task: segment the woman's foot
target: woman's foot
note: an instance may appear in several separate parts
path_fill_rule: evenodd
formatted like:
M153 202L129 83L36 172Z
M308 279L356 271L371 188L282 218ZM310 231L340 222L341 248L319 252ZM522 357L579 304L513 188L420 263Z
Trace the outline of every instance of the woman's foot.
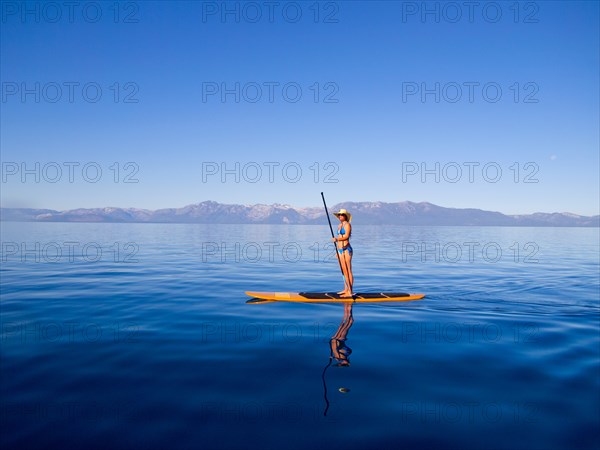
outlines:
M346 291L347 292L343 292L340 294L340 298L353 298L354 294Z

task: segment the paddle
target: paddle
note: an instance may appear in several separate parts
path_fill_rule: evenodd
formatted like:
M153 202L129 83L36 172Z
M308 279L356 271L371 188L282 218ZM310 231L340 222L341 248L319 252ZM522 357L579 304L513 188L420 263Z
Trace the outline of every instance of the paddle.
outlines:
M335 237L333 229L329 215L328 210L324 196L323 192L321 192L321 194L325 210L329 225L331 233L332 238L334 238ZM337 246L335 242L333 242L334 246L334 250L337 257L341 272L344 279L345 284L346 282L342 267L342 263L340 257L338 253Z

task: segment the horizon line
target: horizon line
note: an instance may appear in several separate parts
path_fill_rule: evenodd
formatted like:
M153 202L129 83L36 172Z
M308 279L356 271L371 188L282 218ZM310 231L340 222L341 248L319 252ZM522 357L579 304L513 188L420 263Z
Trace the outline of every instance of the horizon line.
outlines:
M215 203L221 205L252 207L255 206L284 206L296 209L317 208L321 208L318 206L296 206L285 203L255 203L251 204L239 203L223 203L213 200L204 200L196 203L190 203L179 207L175 206L163 207L154 209L144 208L133 206L124 207L116 206L79 207L66 209L56 209L45 207L32 207L10 206L11 207L0 206L0 209L43 209L61 212L70 211L80 209L104 209L108 208L123 209L134 209L148 211L155 211L163 209L179 209L194 205L205 203ZM352 203L371 203L394 204L402 203L427 204L447 209L458 209L466 210L470 209L498 213L508 216L518 216L538 214L568 214L583 217L587 217L591 218L600 215L600 211L596 214L588 215L584 215L567 211L556 211L550 212L538 211L527 213L516 214L506 213L501 211L488 209L483 209L475 207L451 207L439 205L428 201L423 201L417 202L409 200L390 202L376 200L374 201L344 201L335 203L331 206Z

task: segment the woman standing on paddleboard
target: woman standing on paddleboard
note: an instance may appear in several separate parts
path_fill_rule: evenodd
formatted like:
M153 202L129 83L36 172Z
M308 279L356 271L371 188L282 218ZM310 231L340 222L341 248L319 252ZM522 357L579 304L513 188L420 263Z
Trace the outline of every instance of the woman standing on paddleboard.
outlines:
M340 221L337 232L337 236L332 238L336 245L339 260L345 280L345 285L344 290L338 293L343 298L349 298L353 296L353 285L352 260L353 250L350 244L349 240L351 233L351 227L350 223L353 216L345 209L341 209L337 212L333 213Z

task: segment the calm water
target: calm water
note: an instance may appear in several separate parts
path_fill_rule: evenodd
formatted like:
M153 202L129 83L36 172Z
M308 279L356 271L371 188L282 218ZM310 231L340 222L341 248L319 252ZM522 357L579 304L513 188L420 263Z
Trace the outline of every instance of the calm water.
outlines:
M1 448L367 448L597 448L600 441L599 229L451 227L354 227L356 290L426 292L425 300L391 304L353 305L352 320L337 330L345 316L342 304L245 304L244 291L330 291L342 289L342 278L327 241L328 226L233 226L138 224L52 224L2 223L1 376ZM330 337L345 334L349 357L331 358Z

